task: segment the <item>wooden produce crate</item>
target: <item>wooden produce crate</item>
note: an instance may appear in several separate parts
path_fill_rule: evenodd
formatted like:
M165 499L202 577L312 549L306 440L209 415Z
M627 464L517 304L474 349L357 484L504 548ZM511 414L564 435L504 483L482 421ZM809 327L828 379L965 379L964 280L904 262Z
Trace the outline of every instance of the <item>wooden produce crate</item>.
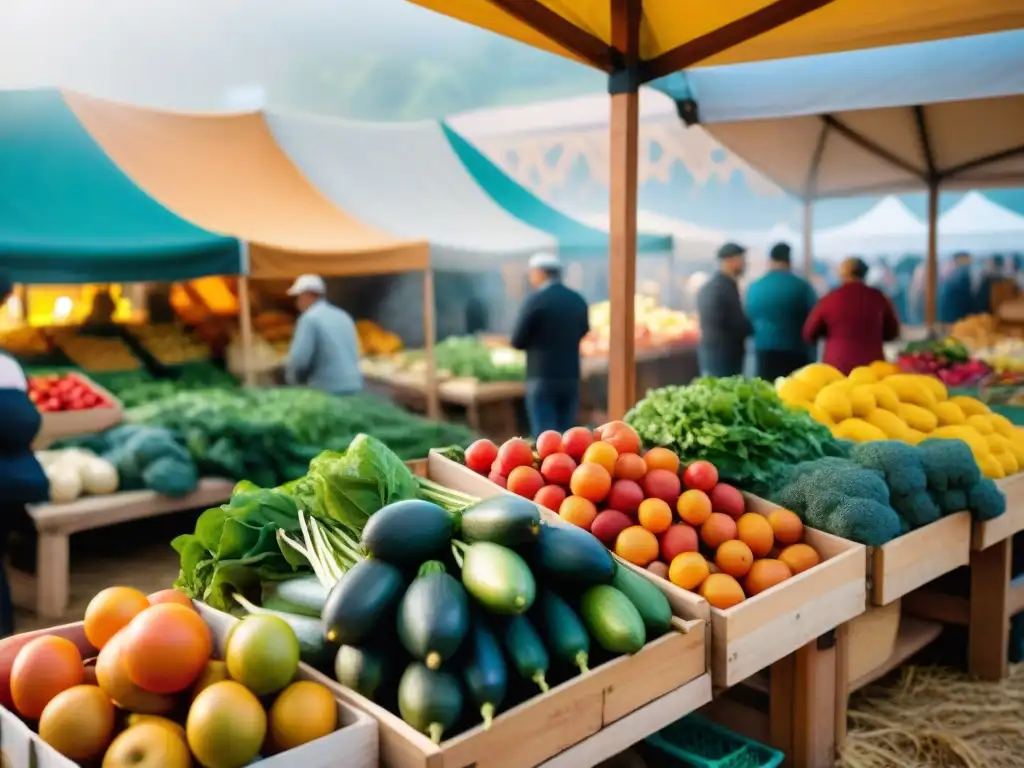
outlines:
M110 392L82 373L74 372L67 374L67 378L74 378L85 382L87 386L110 403L110 407L99 408L77 411L66 411L42 413L42 424L33 446L36 450L43 449L61 439L100 432L117 425L123 420L123 405Z
M347 768L374 768L378 765L377 726L372 718L337 698L339 729L333 733L292 750L261 760L258 765L268 768L291 768L296 765L305 768L334 768L342 763ZM77 764L62 756L45 743L13 713L0 706L0 747L3 753L3 765L18 768L37 766L41 768L76 768ZM9 663L23 646L36 637L57 634L74 642L86 660L95 657L97 652L86 639L82 623L74 623L14 636L0 641L0 659ZM239 620L196 603L198 609L214 635L216 654L222 658L227 632ZM310 680L317 677L306 665L300 664L297 679Z
M995 482L1005 495L1007 500L1007 509L1004 515L992 520L975 522L973 526L971 541L971 549L977 551L987 549L995 544L1010 538L1024 529L1024 471Z
M711 671L715 687L730 687L789 655L813 640L863 612L866 606L866 547L810 528L806 529L805 540L821 554L823 563L728 610L712 608L699 596L617 558L620 563L649 579L668 597L676 614L697 617L706 616L711 623ZM432 452L429 458L430 476L443 485L483 498L509 492L463 466ZM765 514L775 506L748 494L748 510ZM561 524L561 518L542 507L543 518L553 524Z

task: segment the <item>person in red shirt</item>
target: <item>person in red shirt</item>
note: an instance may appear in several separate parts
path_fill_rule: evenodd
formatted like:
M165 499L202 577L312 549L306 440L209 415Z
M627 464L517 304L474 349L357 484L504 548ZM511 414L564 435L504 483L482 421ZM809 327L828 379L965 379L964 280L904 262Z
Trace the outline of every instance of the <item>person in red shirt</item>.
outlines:
M804 325L803 336L807 344L816 344L821 337L825 339L824 362L833 366L844 374L849 374L852 369L884 358L883 343L898 338L900 330L899 322L889 299L879 290L864 284L869 268L860 258L848 258L840 266L841 286L824 296L815 306Z

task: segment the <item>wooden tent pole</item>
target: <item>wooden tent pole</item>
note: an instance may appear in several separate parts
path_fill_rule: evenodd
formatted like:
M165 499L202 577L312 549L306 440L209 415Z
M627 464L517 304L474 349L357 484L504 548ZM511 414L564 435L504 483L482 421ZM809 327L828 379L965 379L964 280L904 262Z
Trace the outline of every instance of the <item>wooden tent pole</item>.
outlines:
M812 280L814 274L813 255L813 202L811 198L805 198L803 210L802 229L802 238L803 266L804 276L808 281Z
M239 301L239 309L240 331L242 350L243 382L245 386L250 387L255 385L255 375L252 364L253 330L248 276L238 276L237 286Z
M426 405L428 418L438 420L441 414L437 373L435 357L435 337L436 333L435 312L434 278L432 268L428 267L424 272L424 323L425 345L426 375Z
M928 196L928 246L926 267L925 310L926 327L930 331L934 330L937 319L938 248L938 235L937 231L939 200L939 186L936 180L929 183Z
M639 33L642 11L641 0L611 0L612 44L623 55L624 69L611 76L610 167L610 250L609 277L611 314L609 348L608 388L609 396L608 410L610 419L621 419L636 401L636 366L635 362L634 309L636 269L639 101Z

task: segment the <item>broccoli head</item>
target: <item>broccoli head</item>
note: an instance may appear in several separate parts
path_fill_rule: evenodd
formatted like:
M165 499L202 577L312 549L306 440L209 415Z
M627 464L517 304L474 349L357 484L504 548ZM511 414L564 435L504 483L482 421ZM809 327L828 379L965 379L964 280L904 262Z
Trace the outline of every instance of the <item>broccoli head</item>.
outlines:
M930 495L925 490L910 494L892 494L891 503L892 508L898 513L900 517L906 520L912 530L925 526L940 519L940 509Z
M933 493L933 497L936 501L943 516L951 515L969 509L968 502L968 495L966 491L959 489L950 489L944 492Z
M843 439L836 439L826 443L822 447L827 457L836 457L845 459L849 458L850 452L856 443L852 441Z
M908 495L924 491L927 485L922 452L914 446L894 440L885 440L861 443L852 448L850 454L850 459L863 468L876 470L882 473L889 488L895 494Z
M812 510L829 510L845 497L870 499L885 505L889 504L889 489L879 472L862 468L848 460L835 457L825 458L801 463L789 469L786 474L786 484L777 489L771 496L773 501L802 515L813 515Z
M880 546L899 536L901 530L900 519L896 512L890 507L870 499L847 497L833 507L821 526L810 524L834 535L870 546Z
M981 479L981 474L970 447L963 440L931 438L923 441L917 446L923 456L925 473L929 489L938 492L944 492L951 488L965 490L973 488Z
M983 478L967 493L967 506L976 519L984 521L998 517L1006 512L1006 497L991 478Z

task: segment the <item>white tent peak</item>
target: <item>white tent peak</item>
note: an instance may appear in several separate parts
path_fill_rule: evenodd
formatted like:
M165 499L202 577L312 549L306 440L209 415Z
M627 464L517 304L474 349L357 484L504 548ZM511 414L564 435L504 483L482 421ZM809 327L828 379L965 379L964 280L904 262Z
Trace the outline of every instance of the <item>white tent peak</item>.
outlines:
M864 214L850 222L827 230L821 234L864 234L874 236L883 235L924 234L928 231L926 225L911 212L902 201L893 196L887 196Z
M939 232L952 232L960 234L1008 232L1019 233L1024 232L1024 216L1019 215L993 202L977 191L971 191L939 218Z

